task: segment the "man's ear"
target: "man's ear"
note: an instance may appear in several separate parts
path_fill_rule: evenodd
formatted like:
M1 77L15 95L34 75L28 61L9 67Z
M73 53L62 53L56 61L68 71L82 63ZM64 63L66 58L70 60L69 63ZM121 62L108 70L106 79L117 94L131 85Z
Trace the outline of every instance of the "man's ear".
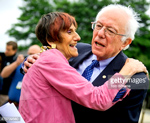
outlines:
M126 46L131 44L132 43L132 39L131 38L127 38L129 39L126 39L125 43L124 41L121 47L121 50L125 48Z

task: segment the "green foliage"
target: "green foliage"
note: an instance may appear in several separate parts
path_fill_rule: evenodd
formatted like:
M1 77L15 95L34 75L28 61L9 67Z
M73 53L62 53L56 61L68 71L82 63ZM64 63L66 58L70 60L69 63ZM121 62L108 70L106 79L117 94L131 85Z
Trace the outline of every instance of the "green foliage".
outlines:
M48 0L24 0L24 6L23 6L19 8L22 12L21 16L18 18L19 22L19 23L14 24L11 29L7 31L8 35L13 37L16 38L17 41L23 40L26 41L31 40L31 44L28 45L36 44L40 43L39 42L36 37L35 34L35 29L36 25L43 14L49 13L49 12L53 11L53 6L51 5L50 4Z
M138 59L144 63L149 71L150 71L150 16L146 15L146 13L144 13L148 10L150 3L146 0L138 0L134 1L128 0L124 1L126 0L121 0L117 3L121 3L120 4L128 6L129 4L140 16L141 20L140 22L141 26L137 33L136 32L135 38L131 45L130 44L130 48L123 53L127 54L130 57Z
M96 15L98 12L102 7L112 3L112 0L82 0L76 1L70 0L24 0L25 5L19 8L22 12L21 16L18 18L19 22L13 25L11 29L9 31L8 29L8 34L13 37L18 41L22 41L20 40L26 41L30 40L31 42L32 43L28 45L35 44L40 44L40 43L37 39L34 32L35 30L36 24L43 14L46 14L53 11L59 11L66 12L72 15L76 18L78 24L78 28L77 32L80 34L81 38L81 42L91 43L92 37L92 35L91 22L95 20ZM140 24L141 22L141 27L137 33L136 34L135 39L132 43L130 48L128 50L124 51L129 57L132 57L140 60L145 64L149 71L150 71L150 53L149 55L150 49L150 29L149 31L150 25L150 17L144 13L148 10L150 3L146 1L148 0L137 0L133 1L129 0L116 0L117 2L115 3L119 3L126 6L130 5L134 10L140 14L141 19ZM23 46L22 47L21 49L23 49Z

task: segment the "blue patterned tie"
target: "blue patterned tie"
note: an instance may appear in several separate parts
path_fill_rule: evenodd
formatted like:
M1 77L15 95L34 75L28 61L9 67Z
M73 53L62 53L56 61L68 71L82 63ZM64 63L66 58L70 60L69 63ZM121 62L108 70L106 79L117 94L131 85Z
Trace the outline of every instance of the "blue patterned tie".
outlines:
M91 78L91 75L92 77L94 67L98 67L99 65L99 61L95 60L93 60L91 64L85 69L82 75L82 76L88 80L89 82Z

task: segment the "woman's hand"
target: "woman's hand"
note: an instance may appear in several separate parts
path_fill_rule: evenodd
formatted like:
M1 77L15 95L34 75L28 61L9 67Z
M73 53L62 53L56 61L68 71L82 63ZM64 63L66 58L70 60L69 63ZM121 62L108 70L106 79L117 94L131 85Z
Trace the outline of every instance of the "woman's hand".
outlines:
M27 72L30 67L31 67L34 62L35 64L35 61L39 58L39 54L33 54L35 55L30 55L28 56L26 62L25 60L23 69L25 73Z
M125 63L125 64L122 69L121 69L119 73L125 76L129 76L129 78L135 74L135 73L144 72L147 74L148 79L149 79L149 75L147 70L143 63L138 60L132 59L133 58L128 58Z

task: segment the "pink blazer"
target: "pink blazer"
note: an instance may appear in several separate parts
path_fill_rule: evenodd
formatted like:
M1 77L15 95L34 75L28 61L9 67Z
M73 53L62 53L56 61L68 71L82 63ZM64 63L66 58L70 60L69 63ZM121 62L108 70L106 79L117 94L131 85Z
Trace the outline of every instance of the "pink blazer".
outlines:
M114 89L109 89L109 82L107 82L103 85L99 87L95 87L78 73L75 69L71 67L66 59L61 52L56 49L51 49L41 53L40 58L36 61L25 75L23 81L19 106L19 111L26 123L75 123L75 121L71 105L70 99L84 106L98 110L105 111L116 103L112 103L112 102L118 92L120 88ZM117 77L124 78L119 74L117 72L113 77L115 79L115 75L117 75ZM129 88L127 92L123 98L130 92Z

